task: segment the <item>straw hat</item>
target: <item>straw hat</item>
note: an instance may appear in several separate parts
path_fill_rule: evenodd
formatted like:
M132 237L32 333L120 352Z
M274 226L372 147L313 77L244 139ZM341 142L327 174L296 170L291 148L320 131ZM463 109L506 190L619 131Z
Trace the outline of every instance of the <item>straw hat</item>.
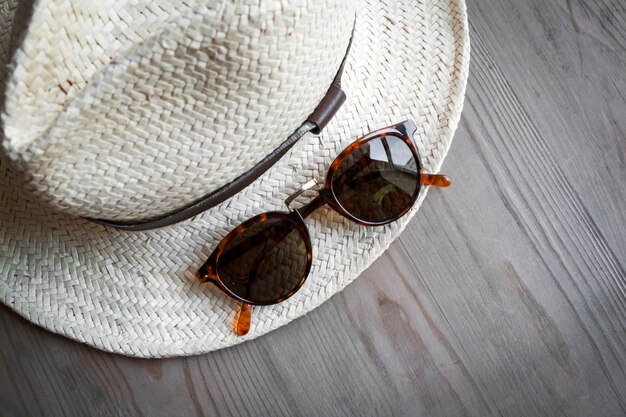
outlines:
M281 304L254 308L254 319L249 334L240 338L230 330L236 304L214 287L199 284L194 274L216 245L234 226L263 211L285 209L283 200L311 178L322 180L331 161L344 147L364 133L407 119L415 119L417 144L426 169L436 173L445 156L460 117L469 63L469 41L464 0L454 0L164 1L100 2L73 0L39 0L33 6L14 0L0 0L0 80L4 85L0 147L0 300L27 319L52 331L105 350L133 356L156 357L197 354L229 346L262 335L310 311L351 282L384 251L420 207L424 193L409 215L386 227L366 228L349 222L330 210L321 210L307 221L313 244L313 266L306 284L296 295ZM85 218L131 225L166 217L230 187L249 172L257 173L250 185L186 220L144 231L120 230ZM329 89L338 73L347 99L319 136L308 120ZM259 170L264 161L287 150L283 157Z

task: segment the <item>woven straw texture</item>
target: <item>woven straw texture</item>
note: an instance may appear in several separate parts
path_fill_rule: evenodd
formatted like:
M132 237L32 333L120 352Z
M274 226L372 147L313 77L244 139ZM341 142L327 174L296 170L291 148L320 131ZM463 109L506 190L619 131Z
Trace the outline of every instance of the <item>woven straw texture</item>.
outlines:
M85 217L124 220L143 219L161 215L191 203L225 185L253 167L292 133L311 113L331 83L348 46L355 2L343 0L233 2L220 0L180 1L113 2L60 0L41 2L33 11L30 28L51 28L30 31L21 45L17 66L7 86L4 148L15 169L25 172L29 190L54 209Z
M276 306L254 307L251 331L244 337L238 337L230 330L236 304L211 285L200 285L193 275L221 239L238 223L267 210L284 210L283 200L311 178L321 181L332 160L345 146L366 132L410 118L417 123L416 141L426 169L436 173L445 157L460 117L469 65L469 39L464 0L364 0L358 2L356 29L342 84L349 98L321 135L306 134L274 167L235 197L206 212L180 224L145 232L124 232L91 223L65 213L54 212L34 199L16 177L16 170L8 170L6 159L0 165L0 300L23 316L49 330L105 350L138 357L161 357L196 354L222 348L263 335L312 310L350 283L386 249L417 211L425 196L424 192L409 215L386 227L368 228L353 224L330 210L322 208L307 221L313 244L313 267L307 282L295 296ZM10 28L16 19L14 3L0 0L0 60L7 62L12 37ZM3 119L7 129L19 127L7 112ZM202 120L206 112L198 111L188 123ZM20 48L14 61L28 60ZM344 11L346 25L351 26L349 11ZM159 129L177 129L165 123ZM290 59L305 59L295 53ZM159 118L148 111L146 117ZM87 95L100 94L96 89ZM82 76L90 70L85 66Z

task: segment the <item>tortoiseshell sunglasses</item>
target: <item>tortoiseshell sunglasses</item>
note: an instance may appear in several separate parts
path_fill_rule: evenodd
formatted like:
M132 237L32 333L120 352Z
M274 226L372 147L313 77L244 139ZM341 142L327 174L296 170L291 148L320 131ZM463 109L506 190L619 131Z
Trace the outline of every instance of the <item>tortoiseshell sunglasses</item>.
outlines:
M309 234L304 222L315 210L326 204L348 219L365 226L381 226L396 220L408 212L418 198L421 185L448 187L451 181L444 175L422 173L419 155L413 143L413 136L417 126L411 121L404 122L372 132L360 138L343 150L330 166L325 182L314 199L299 209L292 208L291 203L304 191L315 188L318 183L314 180L309 182L284 202L290 212L269 212L253 217L237 227L222 240L197 273L201 282L211 282L229 296L241 302L241 308L235 317L234 331L241 336L248 332L251 319L251 305L266 305L280 303L295 294L303 285L310 271L312 260L312 247Z

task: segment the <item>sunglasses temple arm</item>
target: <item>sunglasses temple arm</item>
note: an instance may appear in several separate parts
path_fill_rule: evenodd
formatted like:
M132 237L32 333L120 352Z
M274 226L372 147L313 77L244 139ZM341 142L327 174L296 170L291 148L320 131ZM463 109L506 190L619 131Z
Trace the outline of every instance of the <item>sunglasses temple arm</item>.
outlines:
M240 308L235 317L233 328L234 332L239 336L243 336L247 334L250 328L251 321L252 315L252 308L249 304L241 302L240 304Z
M446 175L432 174L420 173L420 181L422 185L434 186L439 187L447 187L451 185L451 180Z

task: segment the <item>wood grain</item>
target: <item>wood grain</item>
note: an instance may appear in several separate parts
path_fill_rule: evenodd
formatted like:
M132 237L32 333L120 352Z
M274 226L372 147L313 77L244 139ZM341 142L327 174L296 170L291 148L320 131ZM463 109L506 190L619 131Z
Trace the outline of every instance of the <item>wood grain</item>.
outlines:
M240 416L467 416L626 416L626 4L618 0L518 0L514 1L474 0L467 2L471 21L472 61L464 115L443 170L455 180L450 190L432 190L418 216L386 253L354 283L312 313L258 340L207 355L163 360L137 360L101 352L37 328L5 308L0 308L0 416Z

